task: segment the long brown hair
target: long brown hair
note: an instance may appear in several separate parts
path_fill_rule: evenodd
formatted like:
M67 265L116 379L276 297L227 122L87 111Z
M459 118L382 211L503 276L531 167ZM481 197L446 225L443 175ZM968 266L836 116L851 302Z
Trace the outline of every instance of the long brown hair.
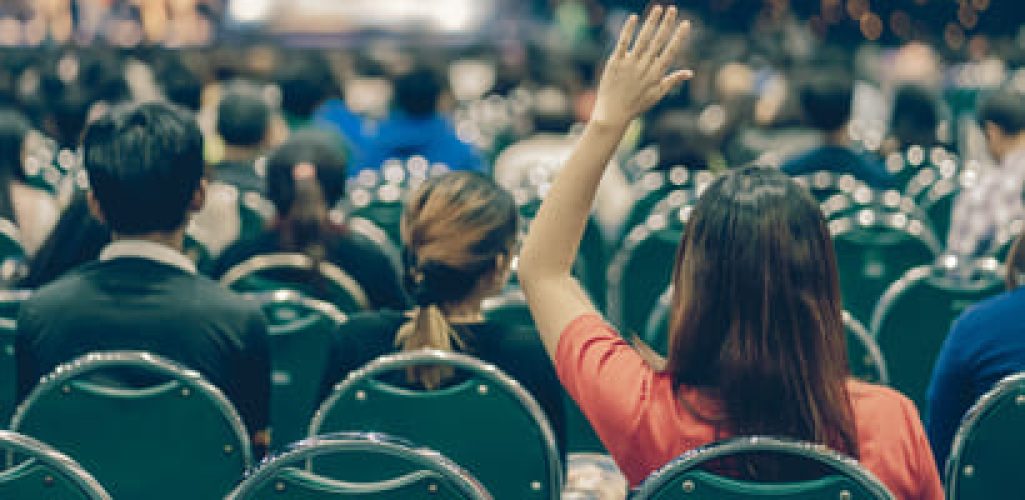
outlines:
M467 348L464 341L452 327L446 316L448 308L472 296L479 288L483 279L496 271L500 254L510 259L517 232L518 212L513 197L493 181L479 174L467 172L456 172L428 179L412 195L407 203L401 224L406 284L416 304L412 319L397 330L395 343L404 350L427 348L447 350ZM451 371L438 367L420 367L408 371L409 378L427 388L434 388L451 375Z
M857 457L858 453L855 424L846 384L848 374L835 255L824 218L811 195L779 170L751 167L728 173L710 185L696 204L678 249L670 323L670 349L667 368L674 384L703 388L722 402L725 428L737 435L772 434L820 443Z

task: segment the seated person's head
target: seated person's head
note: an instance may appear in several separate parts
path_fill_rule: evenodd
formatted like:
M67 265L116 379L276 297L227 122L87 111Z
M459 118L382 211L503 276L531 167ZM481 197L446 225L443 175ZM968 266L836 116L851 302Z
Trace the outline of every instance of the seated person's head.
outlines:
M410 116L417 118L428 117L437 112L439 103L443 88L442 82L438 74L428 67L421 66L397 78L395 82L394 97L397 108Z
M270 126L271 116L271 109L257 89L238 85L227 89L218 106L216 126L218 133L224 141L226 145L245 148L257 148L265 144Z
M853 82L849 77L837 74L825 74L812 78L800 88L799 96L805 120L809 126L818 130L829 133L841 131L845 128L851 117L853 94Z
M195 112L199 111L202 103L203 82L198 74L181 61L173 59L156 69L156 79L168 101L182 107Z
M479 310L480 300L501 290L507 280L518 229L518 210L512 195L488 178L477 173L457 172L428 179L410 196L402 219L401 234L404 247L404 273L407 287L417 307L414 318L399 330L396 341L404 350L427 348L450 350L461 341L452 331L446 316L462 309ZM435 368L426 368L415 371L414 379L427 387L436 387L449 373Z
M939 122L939 113L937 101L929 90L921 86L915 85L906 85L899 88L896 93L890 123L891 132L897 140L902 149L914 145L927 147L933 145L936 141L936 135Z
M1003 89L984 99L979 107L977 115L978 120L986 136L989 151L998 162L1014 149L1025 147L1025 94L1011 89Z
M659 157L658 168L668 168L676 166L683 166L695 170L701 170L708 169L709 144L713 142L715 138L710 137L699 128L699 115L691 111L681 110L670 110L663 113L656 118L648 132L649 138L658 149Z
M295 118L306 119L310 118L324 101L339 93L334 77L330 72L328 63L323 57L316 53L290 53L285 55L286 59L278 70L276 76L276 82L281 92L281 109L290 116Z
M204 192L202 181L204 170L202 135L193 117L185 111L161 103L149 103L114 109L88 126L82 140L83 163L89 178L91 209L116 235L133 236L184 231L190 213L202 207Z
M276 209L279 216L282 242L286 249L305 252L323 244L324 232L330 224L328 216L330 210L344 195L348 160L339 137L328 132L311 129L304 129L292 134L288 140L268 155L266 164L267 196Z
M834 252L827 226L815 200L801 187L777 169L750 167L726 173L707 188L694 207L679 248L674 277L674 293L670 316L668 371L674 385L709 388L723 403L723 413L729 416L731 433L781 435L823 443L856 456L856 438L845 389L847 370L838 281Z

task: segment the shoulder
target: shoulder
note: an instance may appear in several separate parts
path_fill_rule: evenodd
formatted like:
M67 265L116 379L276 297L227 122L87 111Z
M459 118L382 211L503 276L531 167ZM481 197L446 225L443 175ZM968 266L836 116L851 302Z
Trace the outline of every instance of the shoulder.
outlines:
M90 262L69 271L33 292L32 296L21 306L23 310L28 308L43 309L50 307L64 308L70 303L74 303L76 298L81 294L91 274L95 274L95 268L99 267L99 262Z
M1025 326L1018 326L1021 308L1025 307L1025 289L1019 289L1005 292L977 303L965 310L957 319L951 329L951 335L959 337L969 335L973 337L1001 335L1011 328L1020 329Z
M387 335L394 336L394 332L398 330L408 319L404 312L385 309L381 310L356 313L348 317L348 320L339 327L339 332L343 335Z
M847 384L848 392L854 412L859 435L865 441L872 441L880 435L889 435L898 434L904 438L921 432L921 418L913 402L903 394L889 387L877 385L851 379Z
M250 258L260 254L271 253L277 250L276 237L276 233L270 231L266 231L255 238L241 240L234 242L222 251L215 264L215 275L222 275L232 267L241 263Z

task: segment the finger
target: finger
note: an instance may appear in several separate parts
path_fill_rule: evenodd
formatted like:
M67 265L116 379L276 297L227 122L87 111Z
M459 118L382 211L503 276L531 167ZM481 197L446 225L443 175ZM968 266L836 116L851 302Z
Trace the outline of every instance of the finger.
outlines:
M649 43L663 11L662 5L656 5L651 11L644 23L630 53L634 55L643 54L647 49Z
M677 10L675 6L671 6L667 10L658 27L657 31L654 35L651 42L647 53L641 55L648 57L655 58L662 53L668 38L672 33L676 23Z
M688 20L683 20L677 27L670 41L665 46L658 59L658 67L664 72L672 63L675 59L683 45L684 41L690 32L691 25Z
M662 97L684 82L692 78L694 75L693 71L688 69L678 70L664 77L660 82L659 89Z
M620 58L626 55L631 40L634 34L638 20L638 16L635 14L631 14L622 26L616 46L611 57L612 58Z

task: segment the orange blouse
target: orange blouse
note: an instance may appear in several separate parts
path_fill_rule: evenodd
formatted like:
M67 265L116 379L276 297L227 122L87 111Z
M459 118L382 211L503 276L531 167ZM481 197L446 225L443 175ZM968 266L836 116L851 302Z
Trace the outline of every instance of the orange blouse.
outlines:
M618 333L599 316L587 313L573 320L561 335L555 361L556 369L561 382L580 407L632 486L636 486L652 472L687 450L727 437L713 425L698 419L680 401L684 401L700 415L716 415L719 405L693 388L684 387L674 392L669 375L654 371ZM848 386L854 409L861 464L877 476L900 500L943 500L943 490L928 442L915 407L906 397L888 388L852 380Z

